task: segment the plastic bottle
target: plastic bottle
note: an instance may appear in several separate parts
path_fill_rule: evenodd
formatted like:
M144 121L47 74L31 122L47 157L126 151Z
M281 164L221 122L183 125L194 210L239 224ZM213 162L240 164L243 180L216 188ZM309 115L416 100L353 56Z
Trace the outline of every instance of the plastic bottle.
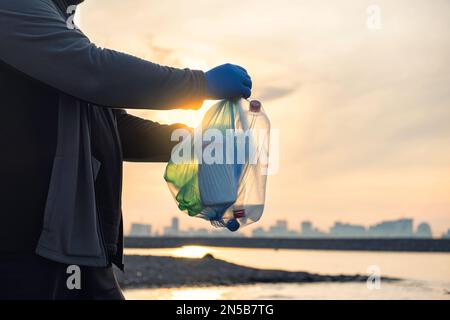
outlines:
M242 226L258 221L261 217L264 209L267 174L269 156L270 130L270 121L263 109L262 104L258 101L254 100L249 103L248 109L243 113L240 120L244 128L249 130L249 134L250 138L247 142L251 140L253 145L247 146L246 159L239 183L239 187L237 200L224 215L225 226L231 231L237 231Z

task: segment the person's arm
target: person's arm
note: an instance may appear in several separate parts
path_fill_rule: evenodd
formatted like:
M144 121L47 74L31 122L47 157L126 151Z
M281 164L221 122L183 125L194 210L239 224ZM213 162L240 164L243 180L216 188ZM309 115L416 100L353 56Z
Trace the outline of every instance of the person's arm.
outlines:
M184 129L192 132L193 129L182 124L164 125L137 117L129 114L124 110L115 110L117 121L118 129L121 141L123 157L125 161L136 162L165 162L169 161L173 147L179 142L177 141L171 141L172 132L177 129Z
M81 31L68 29L64 19L51 0L0 0L0 59L15 68L29 76L68 94L89 102L109 107L158 109L173 108L199 108L206 95L205 74L201 71L185 70L161 66L120 52L100 48L91 42Z

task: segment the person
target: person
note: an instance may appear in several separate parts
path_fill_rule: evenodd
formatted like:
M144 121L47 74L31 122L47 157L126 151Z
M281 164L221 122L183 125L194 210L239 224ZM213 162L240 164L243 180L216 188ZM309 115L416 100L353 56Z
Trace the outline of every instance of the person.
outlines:
M97 47L79 29L69 28L67 23L69 6L78 5L83 0L0 0L0 146L1 150L0 165L1 188L0 197L0 299L124 299L113 272L113 264L123 270L123 234L121 205L122 161L160 162L169 160L173 143L170 138L172 132L183 124L163 125L128 114L123 108L165 110L178 108L199 109L205 99L227 99L251 96L252 80L244 68L229 64L219 66L207 72L161 66L124 53Z

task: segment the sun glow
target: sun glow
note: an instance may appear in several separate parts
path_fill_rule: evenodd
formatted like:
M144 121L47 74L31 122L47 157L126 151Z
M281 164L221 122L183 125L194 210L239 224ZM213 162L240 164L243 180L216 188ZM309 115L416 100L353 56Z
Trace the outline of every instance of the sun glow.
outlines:
M174 123L182 123L194 128L201 124L201 122L205 114L208 110L216 101L207 100L203 103L202 107L198 110L175 110L159 112L156 112L154 120L155 120L161 123L173 124Z
M173 256L175 257L188 258L201 258L205 256L205 255L209 253L213 253L214 250L209 248L198 246L183 246L183 247L175 249L173 252Z
M215 300L224 299L225 295L228 290L218 287L206 288L166 288L144 289L136 289L126 290L124 293L126 298L130 300Z
M203 289L179 289L173 291L172 294L171 299L174 300L216 300L220 299L225 291L226 290L214 289L205 289L201 288Z

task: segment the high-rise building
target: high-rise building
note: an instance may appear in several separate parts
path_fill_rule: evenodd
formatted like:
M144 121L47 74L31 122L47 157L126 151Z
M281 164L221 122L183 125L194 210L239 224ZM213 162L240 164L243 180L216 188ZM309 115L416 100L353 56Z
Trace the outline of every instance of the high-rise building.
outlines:
M443 234L442 238L445 239L450 239L450 229L445 233Z
M301 234L310 234L314 231L312 223L309 221L305 221L301 223L300 230Z
M143 224L133 223L131 226L131 228L129 234L130 237L150 237L152 228L151 225L147 224Z
M362 238L367 236L366 230L364 226L359 225L355 225L338 222L336 222L332 228L331 226L330 233L330 237L337 238Z
M177 217L173 217L171 221L171 225L167 227L164 228L164 236L178 236L180 235L179 231L179 220Z
M287 222L286 220L277 220L275 224L275 225L270 226L268 233L268 235L273 236L277 236L281 237L285 235L288 231Z
M393 221L386 221L382 222L370 227L367 234L371 237L388 238L410 238L414 236L413 229L413 219L400 219Z
M300 237L305 238L322 238L327 236L327 234L321 231L314 227L312 223L309 221L305 221L301 223L300 230Z
M172 230L176 233L180 232L179 231L179 219L177 217L173 217L172 220Z
M415 237L420 238L426 238L431 239L432 237L432 233L430 225L427 223L421 223L420 225L419 223L417 230L415 234Z

